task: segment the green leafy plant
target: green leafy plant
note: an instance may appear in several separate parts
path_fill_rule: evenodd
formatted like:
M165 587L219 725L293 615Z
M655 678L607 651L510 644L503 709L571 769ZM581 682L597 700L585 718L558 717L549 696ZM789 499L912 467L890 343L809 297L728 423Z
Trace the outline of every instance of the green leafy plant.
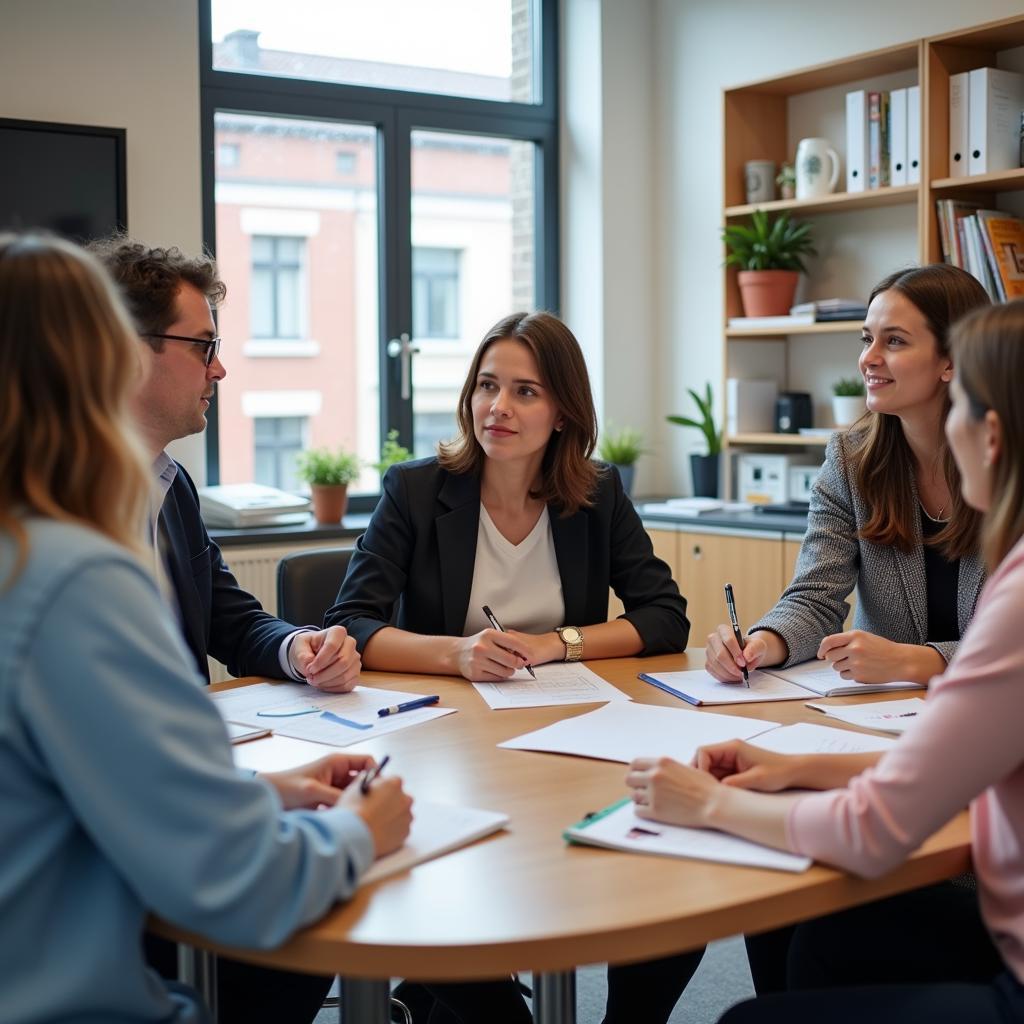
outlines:
M774 269L804 271L803 256L816 255L811 236L811 224L795 222L785 211L773 219L761 209L753 211L749 224L729 224L721 234L727 248L726 265L752 271Z
M851 397L864 396L865 392L865 385L862 377L851 377L849 378L841 378L835 381L832 386L833 394L837 397Z
M393 465L412 460L412 452L398 442L399 433L397 429L390 429L382 446L379 461L370 465L382 475Z
M334 450L326 448L316 448L299 453L296 458L297 472L300 478L311 485L327 486L336 485L347 485L358 478L361 468L361 463L358 456L341 448Z
M713 415L713 395L710 382L707 382L704 396L699 395L694 389L686 389L698 407L700 419L674 415L666 416L667 421L681 426L692 427L701 431L704 435L708 449L708 455L718 455L721 451L722 436L716 425Z
M795 169L792 165L784 164L781 169L775 180L776 184L781 188L786 186L795 187L796 179Z
M620 466L633 465L646 450L643 445L644 439L640 431L626 427L616 431L609 423L599 438L598 453L601 459L609 463Z

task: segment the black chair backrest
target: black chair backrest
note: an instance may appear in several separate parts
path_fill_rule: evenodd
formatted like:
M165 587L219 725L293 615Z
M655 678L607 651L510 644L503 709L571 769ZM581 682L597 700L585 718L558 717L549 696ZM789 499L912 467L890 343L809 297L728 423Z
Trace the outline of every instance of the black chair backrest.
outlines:
M293 553L283 556L278 564L277 579L278 617L296 625L321 625L326 611L334 605L352 554L352 548L324 548Z

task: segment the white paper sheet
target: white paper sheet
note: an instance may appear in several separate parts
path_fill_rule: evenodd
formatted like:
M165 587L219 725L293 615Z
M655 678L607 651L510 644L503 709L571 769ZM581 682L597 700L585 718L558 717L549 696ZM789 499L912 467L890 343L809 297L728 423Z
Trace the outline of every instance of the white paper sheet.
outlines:
M640 756L669 756L688 764L699 746L735 738L747 739L774 727L780 723L742 717L621 702L614 702L594 711L565 720L498 744L503 748L568 754L627 763Z
M750 740L752 744L778 753L793 754L858 753L887 750L897 741L886 737L875 736L806 723L798 723L771 730Z
M869 684L843 679L827 661L813 659L784 669L774 668L768 671L780 678L796 684L822 696L855 695L877 692L923 689L923 684L905 681L894 681L885 683Z
M799 872L806 870L812 863L809 858L779 850L717 831L675 826L644 819L636 815L633 804L629 800L590 822L568 829L565 835L584 843L633 852L698 859L732 864Z
M771 674L755 670L749 674L750 688L741 681L737 683L725 683L718 680L705 670L688 670L673 672L643 673L638 677L654 687L695 705L710 705L781 700L806 699L808 693L806 689Z
M209 694L225 721L257 727L270 728L277 734L342 747L423 723L453 713L457 709L431 706L390 715L382 718L376 714L379 709L424 696L419 694L358 686L350 693L332 694L318 691L302 683L262 683ZM322 716L326 710L364 728L344 724Z
M925 707L925 701L921 698L916 697L903 700L876 702L854 705L834 706L810 702L805 705L829 716L859 727L900 734L912 727L920 720L920 716Z
M474 686L489 706L496 710L516 708L569 705L615 701L627 701L631 698L581 663L553 663L535 667L536 681L522 668L507 680L500 682L473 682Z
M398 850L376 861L361 880L364 884L376 881L452 851L505 827L510 817L501 813L464 807L429 803L416 799L413 806L414 815L410 834L405 844Z

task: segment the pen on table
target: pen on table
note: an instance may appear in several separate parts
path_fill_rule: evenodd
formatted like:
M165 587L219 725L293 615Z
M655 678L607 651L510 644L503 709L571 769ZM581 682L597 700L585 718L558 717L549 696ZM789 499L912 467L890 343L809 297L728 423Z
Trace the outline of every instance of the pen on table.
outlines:
M378 716L383 717L398 713L428 706L436 703L440 700L438 695L431 695L400 703L396 705L378 709Z
M485 604L482 609L485 615L493 628L500 632L505 632L503 628L498 621L489 607ZM529 663L524 666L533 679L537 679L534 670Z
M733 590L731 584L727 583L725 586L725 595L729 615L735 638L742 652L744 645L736 611ZM750 687L748 670L744 664L741 669L744 680L748 688Z
M372 782L377 778L388 763L390 759L390 755L385 755L381 761L372 769L364 773L362 780L360 782L360 791L364 796L369 792L369 788Z

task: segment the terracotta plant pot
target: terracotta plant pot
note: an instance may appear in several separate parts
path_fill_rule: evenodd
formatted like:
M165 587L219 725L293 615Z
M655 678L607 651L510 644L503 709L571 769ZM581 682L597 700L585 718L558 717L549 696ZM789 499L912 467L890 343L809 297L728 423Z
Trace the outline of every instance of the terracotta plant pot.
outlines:
M342 519L347 507L347 485L325 485L311 484L313 514L318 523L325 525L334 525L339 523Z
M741 293L744 315L748 317L756 317L788 315L794 299L799 276L798 271L782 270L761 270L759 271L739 271L738 276L738 283Z

